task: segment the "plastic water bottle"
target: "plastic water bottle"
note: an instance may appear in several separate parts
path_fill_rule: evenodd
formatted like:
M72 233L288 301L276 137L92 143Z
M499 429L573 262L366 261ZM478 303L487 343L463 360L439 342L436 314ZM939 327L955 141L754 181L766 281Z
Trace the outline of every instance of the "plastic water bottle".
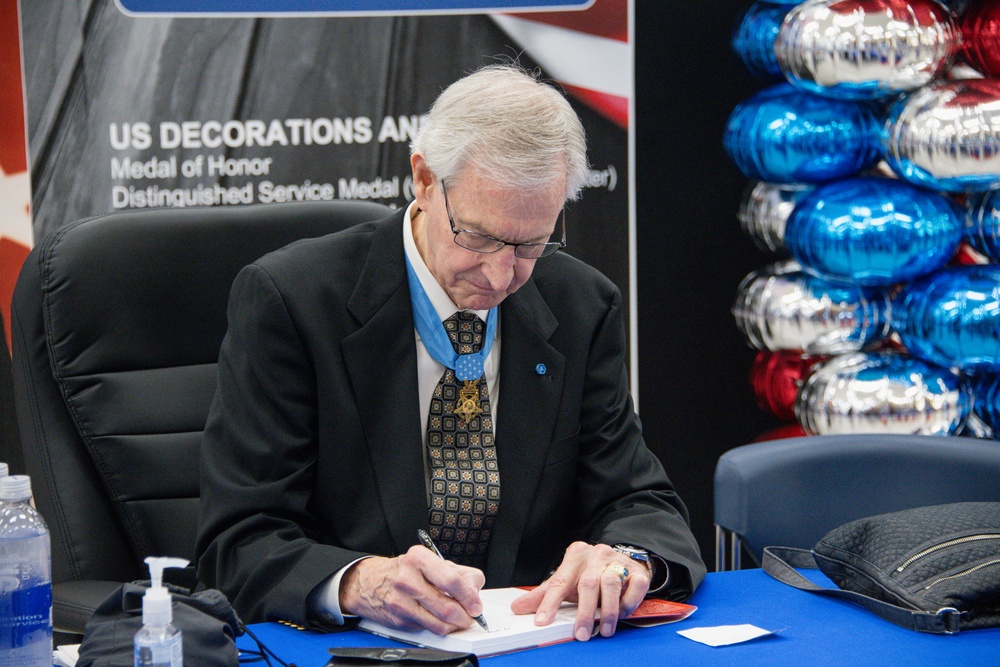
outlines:
M0 667L50 667L53 662L52 629L51 552L49 531L42 517L30 504L31 494L30 477L23 475L0 477Z

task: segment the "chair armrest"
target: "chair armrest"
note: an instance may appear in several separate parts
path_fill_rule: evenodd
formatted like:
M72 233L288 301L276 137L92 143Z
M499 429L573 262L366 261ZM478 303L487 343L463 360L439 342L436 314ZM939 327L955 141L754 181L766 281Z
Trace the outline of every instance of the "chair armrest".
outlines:
M70 634L82 635L86 624L98 606L121 586L123 582L99 580L64 581L53 585L53 626L55 631Z

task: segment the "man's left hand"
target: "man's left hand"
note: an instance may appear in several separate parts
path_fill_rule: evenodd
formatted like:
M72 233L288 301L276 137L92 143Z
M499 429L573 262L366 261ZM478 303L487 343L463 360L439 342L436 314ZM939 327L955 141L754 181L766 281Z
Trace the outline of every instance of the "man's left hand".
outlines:
M556 611L563 601L576 602L578 606L574 635L577 640L586 641L591 637L598 608L600 612L600 635L608 637L614 634L618 619L628 617L644 599L651 581L651 566L629 558L604 544L591 545L581 542L575 542L569 546L559 567L545 582L512 603L512 611L517 614L534 613L536 625L546 625L554 619ZM615 564L627 569L628 575L624 579L610 566Z

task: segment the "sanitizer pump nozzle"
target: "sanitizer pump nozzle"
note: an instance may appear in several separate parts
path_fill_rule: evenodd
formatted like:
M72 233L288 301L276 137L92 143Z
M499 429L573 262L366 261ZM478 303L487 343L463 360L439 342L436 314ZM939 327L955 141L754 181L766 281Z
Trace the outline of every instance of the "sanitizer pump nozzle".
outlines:
M147 557L145 561L149 567L151 582L150 588L143 597L143 624L149 626L163 626L172 622L172 599L169 592L162 584L163 576L163 570L167 568L185 568L190 562L184 559L165 557Z

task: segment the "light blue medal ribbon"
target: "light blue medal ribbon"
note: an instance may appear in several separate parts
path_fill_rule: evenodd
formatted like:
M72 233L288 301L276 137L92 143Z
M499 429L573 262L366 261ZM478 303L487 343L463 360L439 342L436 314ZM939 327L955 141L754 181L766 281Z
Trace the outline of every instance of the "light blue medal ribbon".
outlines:
M448 368L453 369L458 380L463 381L474 381L483 376L485 362L491 351L495 333L497 317L497 307L490 309L487 317L485 339L481 349L478 353L461 355L455 353L453 345L447 333L408 258L406 263L415 328L431 357Z

